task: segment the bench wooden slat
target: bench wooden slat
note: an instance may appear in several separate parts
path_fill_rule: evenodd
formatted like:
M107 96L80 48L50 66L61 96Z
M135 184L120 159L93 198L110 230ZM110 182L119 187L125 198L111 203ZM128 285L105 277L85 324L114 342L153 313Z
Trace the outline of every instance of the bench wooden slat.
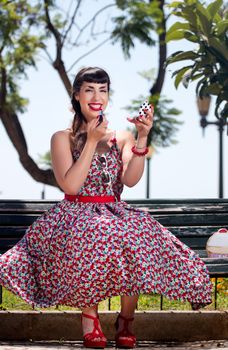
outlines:
M179 237L179 240L183 243L190 247L192 249L196 249L198 248L205 249L208 238L206 237L194 237L188 238L184 237Z
M4 238L8 238L21 237L25 234L27 227L28 226L15 226L17 227L3 226L5 227L0 227L0 240L2 240Z
M135 207L146 208L150 208L151 211L157 212L160 210L172 213L185 212L209 212L228 212L228 201L225 199L184 199L173 199L169 200L165 199L131 199L125 201ZM34 212L42 212L48 209L58 201L51 200L25 200L27 201L19 200L0 200L0 212L27 212L31 211Z
M28 201L27 199L26 201L20 200L0 200L0 212L3 213L28 213L30 212L35 213L33 212L41 213L46 210L47 210L52 206L58 202L53 200L52 201L44 200L46 201L38 200Z
M154 218L159 221L162 225L171 227L174 226L192 226L194 225L199 226L204 224L209 225L221 226L228 227L228 214L204 214L206 215L198 214L181 214L177 216L159 215L153 215ZM19 225L29 225L38 218L38 214L8 214L2 215L1 213L0 218L0 226Z
M221 228L221 226L206 226L208 225L202 226L166 226L168 225L164 226L170 231L176 235L178 237L193 237L195 236L200 237L204 236L206 237L210 237L214 232L219 231L217 230Z
M207 258L207 253L205 249L200 249L196 248L198 249L193 249L200 257L201 258Z
M224 277L228 277L228 259L218 259L206 258L201 259L204 261L206 265L211 276L213 275L215 277L221 276Z
M14 238L16 237L12 238L4 238L0 240L0 244L1 248L2 246L6 247L10 247L14 246L18 241L19 243L20 238L18 237Z
M192 226L194 225L199 226L204 224L205 223L208 225L214 225L219 226L217 225L222 225L227 227L228 223L228 214L218 214L214 213L215 214L191 214L185 215L187 214L182 214L178 215L178 219L176 216L169 215L171 216L163 215L153 215L153 217L157 220L163 225L170 226L174 225L185 226L191 225Z
M170 214L197 213L203 213L201 214L207 213L211 213L216 212L221 213L225 212L226 213L228 209L228 205L209 206L199 205L195 206L191 205L187 206L181 205L157 205L153 204L143 205L137 204L135 205L131 203L128 204L132 204L135 208L141 208L147 211L149 211L153 212L157 214L162 214L162 212L165 212Z
M205 263L214 263L212 264L217 265L228 264L228 258L204 258L203 261L204 259Z
M228 213L228 203L226 199L218 199L220 200L215 199L201 200L190 199L166 200L167 199L157 200L146 199L144 200L127 200L128 203L133 205L138 208L145 208L145 210L149 210L158 213L161 211L161 214L164 211L170 214L187 213L197 213L224 212Z
M164 226L177 237L187 237L185 238L194 237L205 237L209 238L214 232L218 230L222 226L191 226L193 227L187 226L179 226L181 227L174 226L168 227L170 226ZM0 226L0 238L5 236L5 235L9 236L13 236L15 232L16 235L20 234L24 234L28 226L22 225L23 226L17 225L17 226L12 222L11 221L11 226Z
M0 215L0 227L3 226L28 226L32 224L40 215L28 214L27 215L21 214L23 215L17 214L10 214L6 215Z

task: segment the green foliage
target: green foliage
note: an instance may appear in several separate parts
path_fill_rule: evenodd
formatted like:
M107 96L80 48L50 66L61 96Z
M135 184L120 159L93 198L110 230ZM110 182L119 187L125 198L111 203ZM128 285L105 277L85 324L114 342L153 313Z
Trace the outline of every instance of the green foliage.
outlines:
M140 104L147 99L149 103L154 106L154 113L153 128L152 128L147 141L148 147L151 143L154 148L159 147L167 147L173 144L177 143L175 136L178 130L178 126L182 124L182 122L177 120L175 117L179 115L181 111L171 106L172 100L166 98L166 97L159 94L156 94L147 98L145 96L141 95L137 98L133 100L130 106L126 106L124 109L128 111L131 115L136 117ZM143 71L138 73L141 77L149 82L154 81L154 69L147 71ZM137 132L134 127L131 131L135 133L135 137L137 137Z
M182 113L177 109L169 105L173 102L172 101L163 96L154 95L148 98L149 103L153 104L155 113L154 114L154 120L153 127L150 134L148 138L148 145L152 144L154 148L159 147L167 147L171 145L177 143L175 136L178 130L178 126L183 123L179 121L174 117ZM137 99L133 100L131 105L124 108L133 116L137 116L137 114L139 107L146 98L143 96L139 96ZM135 133L135 128L131 131Z
M132 117L136 117L138 112L139 108L143 101L148 100L148 102L154 106L154 114L153 127L150 132L148 136L147 145L149 146L151 143L154 148L159 147L167 147L172 144L176 144L178 142L175 138L178 128L182 123L175 118L181 113L181 111L171 106L173 101L159 94L155 94L147 98L145 96L141 95L132 101L130 106L126 106L124 109L128 111ZM144 71L138 73L141 77L149 82L149 83L155 79L155 69ZM135 128L129 129L133 132L137 138L137 132Z
M50 151L47 151L45 154L39 155L38 163L46 169L50 169L52 168L51 155Z
M163 147L167 147L172 144L176 144L177 142L175 138L176 133L178 130L178 126L182 125L182 122L177 120L175 117L182 113L176 108L171 106L173 101L171 99L167 99L165 96L159 95L155 95L150 97L149 102L153 104L155 108L155 116L154 123L151 134L151 142L156 146Z
M20 96L17 81L22 78L26 78L27 76L26 70L28 66L35 66L35 55L40 47L42 47L42 35L34 34L34 30L39 20L40 4L34 2L32 6L25 0L10 1L0 0L0 68L1 66L0 75L1 81L5 81L5 91L1 91L5 98L4 107L2 104L1 108L13 108L13 110L23 112L28 101Z
M3 305L0 304L0 310L25 310L29 311L33 309L29 304L25 303L22 299L3 288ZM160 295L154 294L143 294L139 296L138 309L141 310L160 310ZM217 308L217 310L228 310L228 278L222 278L218 280ZM163 310L191 310L190 304L188 302L184 302L177 300L170 300L164 297L163 300ZM120 297L116 296L111 298L111 311L120 310ZM99 311L104 310L108 310L108 299L99 303ZM70 307L60 305L58 308L59 311L68 310L77 310L77 309ZM212 304L206 307L206 310L214 310L214 299ZM56 310L55 306L49 308L43 309L35 309L38 310ZM215 287L215 279L212 279L213 286ZM214 290L213 294L212 298L214 298Z
M188 0L184 1L174 1L168 6L173 9L172 13L181 18L184 22L177 22L169 28L166 38L167 41L184 39L198 44L197 48L193 51L178 51L171 55L167 60L167 64L188 60L188 65L177 70L173 74L175 77L175 83L176 89L182 81L184 86L188 87L189 82L199 80L195 91L201 98L206 95L213 95L217 96L216 103L215 114L217 118L228 118L228 17L227 12L223 8L223 0L216 0L212 2L207 6L198 0Z
M115 29L113 31L111 36L113 43L120 42L124 54L126 58L130 58L130 51L134 46L134 40L137 39L141 42L145 43L149 46L155 45L155 41L152 37L152 31L156 31L158 32L161 30L160 25L162 18L162 13L159 7L159 1L154 1L150 2L134 0L117 0L116 2L117 6L122 12L120 16L113 18L113 21L115 25Z

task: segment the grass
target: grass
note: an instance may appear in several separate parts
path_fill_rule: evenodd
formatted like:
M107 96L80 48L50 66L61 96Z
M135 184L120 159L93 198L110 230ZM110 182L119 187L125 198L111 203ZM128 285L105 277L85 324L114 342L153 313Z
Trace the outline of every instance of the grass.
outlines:
M0 308L4 310L33 310L31 306L26 303L20 298L3 288L3 302ZM138 310L145 311L160 310L160 295L150 294L152 295L140 295L138 305ZM228 310L228 278L222 278L218 280L217 310ZM173 301L163 298L163 310L191 310L190 304L187 302ZM111 298L111 311L118 311L120 308L120 297L119 296ZM108 300L105 300L99 303L99 310L101 311L108 310ZM63 306L58 306L58 310L62 311L65 310L79 310L71 307ZM205 308L205 310L214 310L214 299L213 303ZM56 307L50 307L52 308L40 309L35 310L56 310ZM213 284L215 284L214 278L212 280ZM214 291L213 293L213 300L214 298Z

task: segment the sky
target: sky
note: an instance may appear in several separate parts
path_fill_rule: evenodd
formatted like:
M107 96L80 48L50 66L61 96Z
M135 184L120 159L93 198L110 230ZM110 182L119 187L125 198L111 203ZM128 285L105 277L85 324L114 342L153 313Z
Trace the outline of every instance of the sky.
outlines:
M176 90L174 86L174 81L171 77L172 72L177 68L173 65L169 65L162 94L173 100L173 105L182 111L178 119L183 122L176 135L177 144L166 148L157 148L151 159L150 184L150 198L154 199L165 198L218 198L218 131L216 126L207 126L204 138L199 124L200 119L196 104L195 91L195 86L190 84L188 90L181 86ZM69 127L73 114L69 111L70 101L56 72L45 59L39 58L36 71L32 67L28 71L28 79L20 82L22 96L27 97L30 102L26 113L18 115L26 137L30 155L36 160L50 148L50 138L54 132ZM140 95L148 96L148 92L151 85L141 77L139 73L157 67L158 56L156 47L149 48L137 42L135 48L131 53L131 60L125 60L119 44L112 45L108 43L79 62L72 70L70 75L71 81L82 66L99 66L105 69L110 75L113 94L107 110L110 128L116 130L124 129L132 125L125 119L129 115L123 108ZM0 179L0 199L40 199L43 188L43 184L34 181L21 165L18 156L6 133L4 128L0 122L0 156L2 160L2 165ZM125 187L122 195L122 199L146 198L146 170L139 183L132 188ZM228 198L228 164L227 155L228 137L225 130L224 135L224 198ZM84 46L73 51L65 53L65 62L69 68L78 56L85 52L89 48ZM51 186L45 186L45 198L57 200L63 198L63 192ZM168 43L168 55L178 50L192 49L186 41ZM94 1L89 8L82 10L81 21L98 7L99 1ZM213 100L207 120L215 120L213 110L214 101ZM106 0L102 3L110 3Z

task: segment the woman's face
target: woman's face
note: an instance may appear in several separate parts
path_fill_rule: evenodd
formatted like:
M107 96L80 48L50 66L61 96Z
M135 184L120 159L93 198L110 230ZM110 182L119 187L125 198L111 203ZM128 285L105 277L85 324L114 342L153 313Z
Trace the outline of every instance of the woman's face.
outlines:
M89 121L95 118L99 115L100 110L104 111L105 110L108 103L108 99L109 95L108 91L108 87L107 83L103 84L97 83L83 82L79 92L75 96L76 100L79 101L81 109L82 114L83 114L87 121Z

